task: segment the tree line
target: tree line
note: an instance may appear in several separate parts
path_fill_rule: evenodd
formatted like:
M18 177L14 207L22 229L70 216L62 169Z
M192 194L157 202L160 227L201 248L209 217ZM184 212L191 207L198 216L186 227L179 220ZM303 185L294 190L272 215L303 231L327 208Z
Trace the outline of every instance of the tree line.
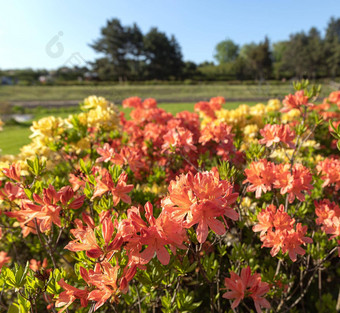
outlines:
M90 46L96 51L102 53L103 57L96 60L93 65L100 78L104 80L148 80L152 79L165 80L181 80L185 79L202 80L242 80L251 79L262 80L267 79L309 78L313 79L327 77L335 78L340 75L340 19L331 18L328 24L324 36L314 27L307 32L300 32L291 34L288 40L271 43L267 37L259 43L249 43L241 46L229 39L220 42L216 45L214 57L217 63L211 62L205 62L198 64L189 61L184 62L179 44L173 35L169 37L164 33L153 27L148 33L143 34L137 25L123 26L118 19L109 20L101 30L101 36Z
M137 25L122 25L119 19L115 18L108 21L101 29L100 37L89 44L101 57L81 67L68 68L62 67L52 73L57 83L77 80L81 78L104 81L147 81L151 80L174 81L183 81L254 80L304 78L314 79L323 78L335 78L340 76L340 18L331 18L323 36L319 30L313 27L307 32L298 32L290 35L287 40L271 43L268 37L258 43L248 43L241 46L230 39L223 40L216 45L214 55L215 62L207 61L199 64L189 61L184 62L180 46L174 35L169 36L154 26L145 35ZM43 75L48 75L47 70L28 70L0 71L0 76L7 75L33 82Z

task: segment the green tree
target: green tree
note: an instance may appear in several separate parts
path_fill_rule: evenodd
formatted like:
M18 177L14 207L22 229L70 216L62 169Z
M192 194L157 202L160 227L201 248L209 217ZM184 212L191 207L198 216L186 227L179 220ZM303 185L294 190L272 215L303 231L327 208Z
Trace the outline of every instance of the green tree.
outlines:
M126 57L128 61L129 67L131 73L131 77L135 79L141 79L143 74L142 65L145 58L144 54L144 50L143 35L139 27L135 24L131 27L127 27L125 31L126 31Z
M165 33L161 32L156 28L152 28L144 37L144 51L146 59L146 71L148 79L159 79L163 80L167 79L176 78L176 79L181 78L183 66L182 56L180 48L174 36L169 39Z
M239 53L239 46L232 41L233 40L228 39L221 42L216 45L215 49L215 53L214 57L219 64L222 64L231 62L235 61Z
M185 62L183 67L182 76L185 79L193 79L201 77L200 73L199 73L197 65L194 62L188 61L186 62Z
M309 78L316 78L317 76L321 76L324 71L325 59L324 43L319 31L315 28L311 28L308 33L302 32L290 35L290 39L287 43L286 47L283 52L282 59L281 70L286 70L290 71L291 75L295 75L299 78L306 76Z
M324 44L319 31L314 27L312 28L311 28L308 34L308 44L307 48L308 58L307 70L308 74L309 77L314 79L318 76L320 76L324 68Z
M241 50L240 55L245 60L246 70L250 75L256 79L263 80L269 78L272 72L272 59L271 55L269 39L266 37L264 41L257 44L253 43L243 46Z
M282 61L282 65L284 69L290 71L292 75L296 75L299 79L308 74L308 66L310 62L308 52L308 36L303 32L290 35L290 39L287 42L287 47L283 54Z
M331 18L331 19L326 30L325 41L325 56L327 67L327 71L329 76L333 78L340 74L340 19Z
M273 72L274 76L276 79L280 79L283 77L289 77L289 73L286 72L288 71L284 71L283 62L283 58L285 51L287 48L287 41L281 41L274 43L272 46L273 68Z
M128 46L128 35L126 29L123 27L118 19L113 19L108 21L107 20L107 25L101 29L101 37L92 44L89 45L96 51L105 55L105 59L103 59L98 63L96 67L99 67L104 62L106 62L106 67L112 67L107 73L111 73L115 76L118 76L119 80L126 80L128 75L129 70L128 63L126 57Z

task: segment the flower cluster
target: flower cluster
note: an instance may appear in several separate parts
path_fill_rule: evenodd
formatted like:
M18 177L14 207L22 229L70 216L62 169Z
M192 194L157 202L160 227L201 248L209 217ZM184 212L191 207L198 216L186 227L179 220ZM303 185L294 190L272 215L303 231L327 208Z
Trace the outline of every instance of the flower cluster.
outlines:
M338 205L334 202L329 201L328 199L318 201L314 201L315 208L315 212L318 217L315 222L319 225L322 225L322 230L327 234L333 235L329 238L331 239L338 238L338 242L339 246L338 251L340 257L340 209Z
M263 144L267 146L265 147L269 147L276 143L280 142L284 143L291 148L295 147L293 141L296 135L294 130L290 130L292 129L287 124L275 125L267 124L264 128L260 130L260 134L264 138L259 141L260 144Z
M320 161L317 165L317 170L321 175L321 177L324 181L322 186L325 187L334 184L336 192L340 189L340 159L338 158L325 158L324 160Z
M242 268L240 276L235 273L231 270L230 278L225 278L225 284L226 288L232 290L223 294L222 297L229 299L235 299L230 308L235 309L245 297L250 297L253 299L257 313L261 313L261 306L268 309L271 307L269 303L263 296L270 291L270 286L267 282L262 282L261 275L257 273L251 274L251 270L249 266L246 268Z
M256 162L252 162L249 169L245 169L245 173L248 178L242 183L250 183L246 190L250 192L255 192L256 198L260 198L263 191L265 193L274 189L280 189L280 194L283 195L287 194L288 196L289 203L293 202L295 198L301 201L305 201L305 196L302 192L304 191L310 194L310 190L314 188L311 184L312 180L312 176L309 169L298 163L293 165L293 167L289 164L279 164L277 165L264 159L262 159Z
M232 204L236 201L239 193L233 193L233 186L227 181L220 181L218 172L209 172L197 173L195 176L190 173L180 176L174 181L170 182L169 189L169 195L162 200L162 204L165 214L169 215L178 223L186 228L189 228L197 224L196 232L198 241L204 243L208 235L208 228L210 228L217 234L222 236L225 232L225 227L222 221L216 218L221 217L224 221L224 216L228 217L233 220L238 220L238 213L232 208Z
M290 110L297 109L301 111L303 107L311 107L314 105L311 103L309 103L309 97L305 95L304 89L299 91L297 91L294 95L290 94L286 96L283 102L284 107L281 110L281 112L289 112Z
M284 206L282 204L278 209L273 205L269 205L266 209L262 211L257 215L258 223L253 228L253 232L260 232L260 238L263 243L262 247L266 247L271 248L271 255L274 256L282 249L282 254L288 252L290 258L294 263L297 258L297 254L304 255L306 251L301 248L301 244L311 243L314 241L310 238L305 236L307 230L307 226L302 226L301 223L297 223L294 230L295 219L290 217L284 210Z

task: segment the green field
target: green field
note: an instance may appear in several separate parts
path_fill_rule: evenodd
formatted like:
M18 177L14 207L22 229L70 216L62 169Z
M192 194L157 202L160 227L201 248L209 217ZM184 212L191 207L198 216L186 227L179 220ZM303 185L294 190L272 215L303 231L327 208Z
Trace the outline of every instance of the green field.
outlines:
M26 123L5 125L4 124L3 131L0 131L0 149L2 150L1 154L17 154L22 146L29 143L30 141L29 137L31 133L29 128L31 125L31 121ZM51 115L64 118L71 114L80 112L78 108L70 108L48 109L40 109L26 109L23 113L29 113L34 115L33 121L39 119L45 116L49 116ZM175 115L178 112L186 110L193 112L194 108L194 103L163 103L158 106ZM228 103L223 106L226 108L233 109L243 102L235 102L231 103ZM126 117L129 118L129 113L131 109L125 109L119 106L120 110L126 113ZM246 102L251 106L257 102Z
M223 96L228 100L236 101L244 99L254 100L258 99L278 97L284 97L286 94L294 92L292 84L288 83L281 84L267 83L260 85L236 85L225 83L210 83L212 84L190 85L127 85L117 84L113 85L87 86L0 86L0 106L2 102L25 101L80 101L86 97L93 94L106 97L108 100L119 103L125 98L133 96L138 96L142 98L152 97L156 99L160 102L191 102L208 99L217 96ZM321 96L326 96L332 89L331 85L324 84Z

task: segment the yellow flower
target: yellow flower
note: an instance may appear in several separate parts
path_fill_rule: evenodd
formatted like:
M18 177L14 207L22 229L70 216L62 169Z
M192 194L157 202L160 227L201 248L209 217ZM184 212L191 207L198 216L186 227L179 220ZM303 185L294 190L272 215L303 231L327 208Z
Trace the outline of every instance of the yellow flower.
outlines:
M148 185L143 185L139 188L145 192L151 192L159 196L164 195L167 193L167 186L163 185L158 185L154 183L150 188Z
M282 115L281 121L284 123L287 123L291 121L295 120L299 118L301 114L299 110L297 109L293 109L288 112L283 114Z
M315 165L321 161L324 160L324 156L318 154L316 155L311 156L310 161L314 163Z
M54 117L55 116L50 116L41 119L37 121L33 121L32 125L30 128L33 133L30 137L31 138L38 137L36 136L50 137L54 137L61 134L64 130L63 127L64 123L63 119Z
M84 99L84 102L82 106L81 104L81 108L85 110L92 109L96 109L97 107L101 107L102 109L106 109L109 103L104 97L98 97L94 95L93 95Z
M270 99L267 104L266 108L266 112L268 113L270 112L274 112L279 110L281 106L281 101L278 99Z
M256 142L257 140L256 138L258 134L259 128L256 124L252 124L245 126L243 130L244 137L244 141L247 142Z
M252 203L252 202L251 198L247 197L243 197L241 204L242 207L245 208L250 208L250 207Z
M294 151L293 149L289 149L277 148L271 153L270 158L281 160L279 161L289 162L290 158L291 158ZM299 159L296 155L296 160L300 160Z
M249 114L252 115L262 115L264 114L266 110L266 106L262 103L259 103L254 106L250 107Z
M82 138L77 142L73 144L72 143L71 150L78 154L83 150L90 149L91 143L89 138Z
M316 140L306 140L308 141L304 141L302 145L302 147L312 147L316 149L320 148L320 144L315 141Z
M97 108L89 111L88 114L88 127L94 127L108 131L117 129L119 126L119 118L115 108L108 107L105 109L99 106Z

